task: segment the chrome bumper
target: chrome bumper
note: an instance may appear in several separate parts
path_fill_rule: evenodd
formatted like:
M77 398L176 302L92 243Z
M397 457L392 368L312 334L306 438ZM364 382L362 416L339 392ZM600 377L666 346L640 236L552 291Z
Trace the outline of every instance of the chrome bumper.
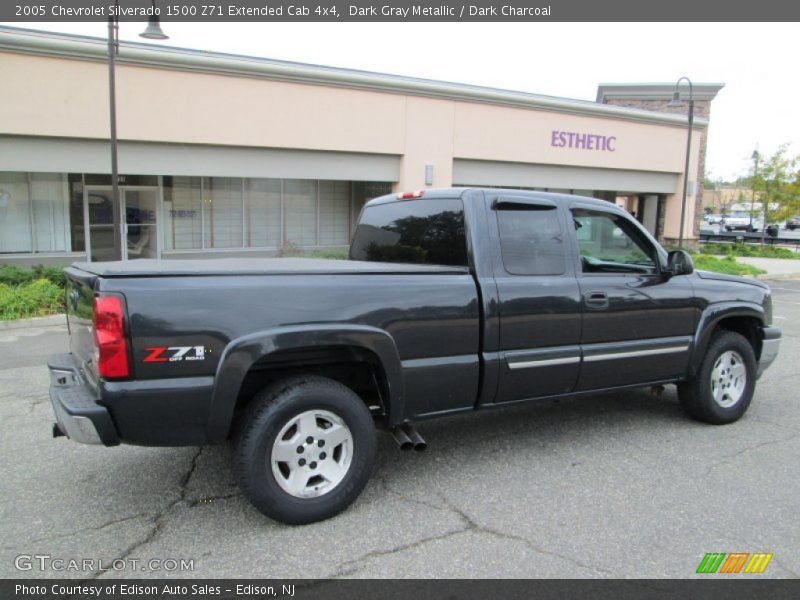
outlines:
M762 349L757 372L757 378L760 378L766 369L773 363L777 356L779 351L781 333L779 329L774 327L765 327L763 331L764 338L762 342Z
M56 421L54 436L57 431L74 441L87 444L118 445L120 440L108 410L97 403L96 392L82 379L80 369L71 354L62 354L49 357L48 365L50 376L50 398Z

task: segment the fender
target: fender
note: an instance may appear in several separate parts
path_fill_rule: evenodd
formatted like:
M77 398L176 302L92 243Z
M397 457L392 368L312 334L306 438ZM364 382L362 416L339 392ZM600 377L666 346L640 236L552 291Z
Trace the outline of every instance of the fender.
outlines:
M693 342L693 348L689 363L688 378L692 377L697 373L710 341L713 330L722 319L730 317L749 317L756 318L763 328L765 320L764 308L761 304L739 301L733 302L724 302L712 304L705 308L699 320Z
M349 324L307 324L275 328L246 335L231 341L223 351L216 373L207 426L208 439L211 443L223 441L227 437L238 395L246 375L252 365L269 354L284 350L331 346L355 346L373 352L380 361L386 376L389 394L388 403L388 421L393 424L401 422L403 413L403 390L401 361L393 338L385 331L374 327Z

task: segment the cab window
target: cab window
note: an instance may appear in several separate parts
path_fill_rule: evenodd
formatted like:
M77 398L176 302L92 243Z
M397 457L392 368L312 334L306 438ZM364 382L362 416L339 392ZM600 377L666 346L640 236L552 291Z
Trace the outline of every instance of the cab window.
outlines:
M589 273L656 273L658 264L656 250L653 246L631 221L618 214L582 209L572 209L572 216L581 258L582 272Z

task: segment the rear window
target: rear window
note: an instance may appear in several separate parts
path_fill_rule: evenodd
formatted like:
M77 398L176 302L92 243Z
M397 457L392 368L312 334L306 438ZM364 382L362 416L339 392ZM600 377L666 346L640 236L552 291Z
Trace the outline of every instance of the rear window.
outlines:
M351 246L350 259L362 261L408 263L459 266L468 266L467 249L462 201L458 199L432 200L420 199L370 206L364 209Z

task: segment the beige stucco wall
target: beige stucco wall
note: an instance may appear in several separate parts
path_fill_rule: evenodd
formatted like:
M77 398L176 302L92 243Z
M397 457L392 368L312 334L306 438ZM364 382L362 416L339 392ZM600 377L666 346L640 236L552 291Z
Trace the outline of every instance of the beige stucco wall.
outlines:
M400 156L401 163L398 190L424 187L425 164L434 165L434 186L452 185L453 159L464 159L682 173L687 132L682 126L655 124L534 109L313 84L274 81L260 78L119 64L117 74L118 135L121 140L155 141L172 143L361 152ZM3 109L0 113L0 134L104 139L108 137L108 76L106 63L0 52L0 79L3 83ZM616 137L615 151L560 148L550 145L553 129ZM665 237L676 237L680 215L680 186L667 201ZM694 203L691 197L686 215L694 215ZM691 165L698 164L695 144ZM691 231L691 218L687 218L687 237Z

